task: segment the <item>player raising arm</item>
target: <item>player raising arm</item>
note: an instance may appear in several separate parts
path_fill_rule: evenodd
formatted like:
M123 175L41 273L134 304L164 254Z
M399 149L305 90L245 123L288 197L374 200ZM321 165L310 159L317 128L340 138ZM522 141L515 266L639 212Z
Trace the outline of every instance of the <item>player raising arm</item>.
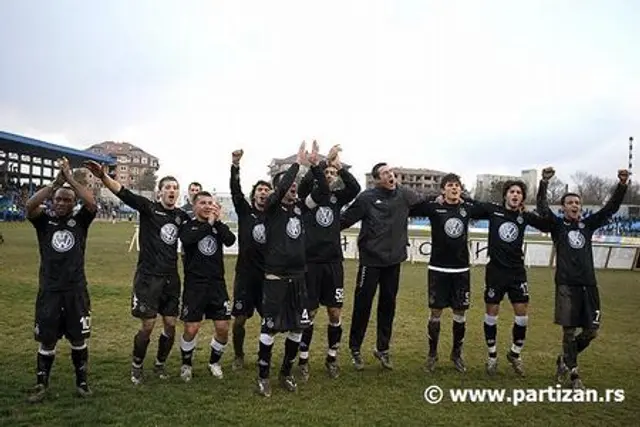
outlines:
M91 395L87 377L88 365L88 347L85 340L89 338L91 327L91 307L84 267L85 263L85 252L88 229L95 217L97 208L92 193L75 180L68 160L64 158L58 161L60 171L55 181L36 192L26 203L27 217L36 230L40 256L39 287L36 301L34 334L35 338L40 344L37 354L37 383L28 398L29 403L41 402L45 397L49 384L50 373L55 358L57 341L64 335L71 343L71 355L76 377L76 390L79 396L83 397ZM46 212L42 204L53 195L52 211ZM82 207L74 213L77 196L83 203ZM63 187L65 180L68 185Z
M162 379L166 379L165 362L174 344L176 319L179 313L179 304L181 287L177 264L178 256L177 250L179 227L189 219L188 215L176 206L179 190L178 182L174 177L168 176L161 178L158 185L159 201L153 201L135 194L107 175L103 167L96 162L88 161L85 166L113 193L126 204L140 213L140 251L134 281L131 302L131 314L141 320L141 326L134 338L132 359L131 382L139 385L143 379L143 365L151 335L153 331L158 314L162 316L165 331L160 335L154 371Z
M566 379L566 374L570 372L570 380L573 388L584 388L578 370L578 354L585 350L597 334L601 320L601 311L599 293L595 274L592 247L592 236L596 230L606 224L612 215L618 211L626 193L629 174L628 170L618 170L619 181L611 197L602 209L585 218L581 216L581 196L575 193L565 193L561 199L563 217L556 217L549 208L546 195L549 180L555 175L553 167L543 169L537 197L537 210L549 221L552 239L556 250L555 293L555 323L563 327L563 354L557 358L557 379L559 383ZM576 328L581 328L581 333L576 336Z

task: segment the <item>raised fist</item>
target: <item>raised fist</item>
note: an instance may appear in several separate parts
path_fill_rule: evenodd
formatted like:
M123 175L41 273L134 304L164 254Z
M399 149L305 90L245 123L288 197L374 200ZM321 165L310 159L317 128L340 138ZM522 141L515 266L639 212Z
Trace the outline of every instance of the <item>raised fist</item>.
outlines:
M237 166L239 163L242 157L244 152L243 149L239 149L232 152L232 163Z
M628 182L630 176L630 172L626 169L621 169L619 170L618 171L618 176L620 183L625 184Z
M547 167L542 170L542 179L546 181L549 181L555 175L555 171L553 167Z

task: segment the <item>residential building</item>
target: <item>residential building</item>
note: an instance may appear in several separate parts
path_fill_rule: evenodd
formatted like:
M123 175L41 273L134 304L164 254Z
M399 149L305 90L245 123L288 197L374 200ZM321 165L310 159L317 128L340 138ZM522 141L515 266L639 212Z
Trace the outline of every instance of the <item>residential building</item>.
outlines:
M421 193L430 193L439 191L440 182L443 176L447 174L447 172L423 168L414 168L394 167L393 169L398 180L401 184ZM373 177L371 173L366 173L366 184L367 188L372 188L374 185Z
M272 179L277 173L286 171L297 159L297 155L292 155L285 158L273 158L268 166L269 172L269 177ZM298 174L298 180L307 173L308 167L301 165L300 170ZM343 162L342 165L348 171L352 166ZM320 155L320 160L325 160L327 156Z
M488 197L494 183L504 182L510 180L521 180L527 185L527 202L535 201L535 195L537 190L538 178L538 174L536 169L529 169L527 170L522 170L520 175L481 174L477 176L475 190L475 198L481 200Z

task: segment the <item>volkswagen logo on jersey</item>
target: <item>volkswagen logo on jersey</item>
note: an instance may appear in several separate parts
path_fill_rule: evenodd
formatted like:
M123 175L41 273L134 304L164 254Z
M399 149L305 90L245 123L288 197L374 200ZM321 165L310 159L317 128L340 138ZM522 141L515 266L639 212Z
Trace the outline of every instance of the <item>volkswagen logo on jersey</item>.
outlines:
M323 227L328 227L334 222L334 217L333 210L327 207L322 206L318 209L315 216L318 224Z
M211 236L207 236L200 240L198 244L198 248L201 253L206 256L212 256L217 250L217 243L215 239Z
M178 229L176 225L172 223L168 223L161 227L160 234L161 239L167 244L171 245L175 243L177 239L178 235Z
M499 227L498 232L500 239L506 242L510 243L516 240L519 234L518 227L514 223L510 222L505 222Z
M63 253L67 252L74 247L75 243L75 237L70 231L66 230L59 230L54 233L52 237L51 244L53 248L56 252Z
M580 231L576 230L571 230L570 232L569 230L567 237L568 237L568 241L570 246L575 249L580 249L584 247L586 242L586 240L584 236Z
M286 227L286 231L287 235L293 239L297 239L300 235L302 230L300 220L297 218L293 217L289 219L289 220Z
M458 218L450 218L445 222L444 227L445 233L452 238L458 238L463 234L464 230L464 225L462 221Z
M252 236L254 240L258 243L262 244L266 243L266 235L265 228L264 224L257 224L253 227L252 232Z

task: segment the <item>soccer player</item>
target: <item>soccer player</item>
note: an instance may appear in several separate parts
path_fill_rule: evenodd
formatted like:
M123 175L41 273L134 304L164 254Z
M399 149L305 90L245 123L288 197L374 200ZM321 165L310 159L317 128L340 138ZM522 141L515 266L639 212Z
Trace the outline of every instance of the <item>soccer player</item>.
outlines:
M302 214L306 204L315 204L329 193L329 187L318 164L318 144L314 141L312 153L307 155L304 142L300 145L296 163L292 164L286 172L275 176L273 182L275 190L268 198L265 208L267 239L267 248L265 254L265 277L263 288L262 324L259 342L257 393L268 398L271 394L269 379L271 359L275 332L289 332L285 342L284 358L279 377L281 385L288 391L293 392L298 388L291 371L297 355L303 329L310 324L305 281L306 260L305 247L305 233ZM315 177L319 181L318 189L308 196L304 202L298 199L295 179L305 156L310 163Z
M380 290L377 313L377 342L374 355L385 369L393 369L389 351L401 268L401 263L407 259L408 233L408 217L410 208L423 200L421 196L409 189L398 185L393 169L385 163L378 163L371 169L376 188L365 190L357 196L353 202L341 215L340 228L345 229L362 220L358 238L359 264L350 332L349 345L354 366L358 370L364 370L364 363L361 353L361 346L364 339L370 316L372 304L379 284Z
M529 294L526 269L524 263L523 243L527 226L532 226L543 232L550 232L548 221L534 213L524 211L524 201L527 196L527 188L524 182L517 180L509 180L503 184L503 203L500 205L492 203L476 203L485 210L484 217L489 219L488 253L489 259L485 272L485 289L484 296L486 307L484 322L484 333L489 353L486 365L488 375L495 374L498 362L496 349L497 325L500 304L507 293L514 310L514 323L512 327L512 346L506 357L517 375L524 376L524 369L520 354L524 345L527 330Z
M255 183L250 194L250 203L246 198L242 190L240 180L240 161L244 153L243 150L235 150L232 154L232 162L230 176L230 188L232 196L232 200L238 219L238 256L236 261L234 287L234 299L232 313L234 318L232 335L235 357L231 368L235 370L244 368L244 351L245 327L246 320L252 317L255 310L261 315L262 293L262 283L264 279L264 254L266 239L264 210L267 198L272 192L272 186L269 182L260 180Z
M51 369L54 362L58 340L65 335L71 345L71 357L75 370L77 394L82 397L89 397L92 393L88 385L88 347L85 340L90 337L91 325L91 309L86 277L84 268L86 244L88 229L96 215L97 207L92 193L74 179L68 160L64 158L59 161L60 171L55 181L36 192L26 203L27 217L36 230L40 254L39 289L36 301L34 336L40 344L37 354L37 383L28 398L29 403L41 402L45 398L48 388ZM53 195L52 211L46 211L43 205ZM82 207L73 213L77 195L83 203ZM69 187L62 185L66 182Z
M353 200L360 191L360 185L352 174L342 167L338 154L341 149L338 144L330 150L326 162L320 162L324 175L331 192L317 204L312 201L308 205L309 210L304 213L304 223L306 234L306 245L307 267L306 280L309 303L310 325L303 330L300 346L299 368L304 381L308 380L310 374L309 367L309 351L314 329L314 319L320 304L326 307L329 320L327 331L328 348L325 363L329 376L335 379L339 374L339 367L337 363L337 354L342 334L341 313L344 297L344 285L343 256L341 244L340 223L339 219L342 208ZM304 201L315 185L313 172L311 170L303 177L298 190L299 197Z
M196 337L203 317L213 321L215 332L210 344L211 350L209 365L210 373L216 378L221 379L223 375L220 362L228 340L229 323L232 312L224 276L223 246L230 247L235 243L236 237L221 220L221 208L209 192L200 191L193 198L194 218L183 225L180 230L180 238L183 243L185 271L184 288L182 299L182 312L181 319L184 323L184 331L180 341L182 364L180 376L186 383L192 379L192 358L196 343Z
M466 328L466 313L470 305L470 266L468 242L468 227L470 219L482 218L485 210L477 204L462 199L462 185L459 175L449 173L442 178L440 184L444 202L432 201L425 201L413 207L409 216L416 217L429 217L431 225L432 248L428 268L428 303L430 310L430 317L428 323L428 334L429 350L426 367L430 371L434 371L438 356L438 348L442 310L450 307L453 312L453 346L450 358L458 372L467 372L462 352Z
M592 239L593 233L602 226L618 211L626 193L629 176L628 170L618 170L619 182L607 203L598 211L585 218L581 216L581 196L574 193L566 193L561 199L563 217L556 217L550 209L546 198L548 183L555 173L554 169L549 167L543 170L537 197L537 207L540 214L548 219L556 252L555 292L555 323L563 327L563 354L557 357L557 379L559 383L564 382L568 372L573 389L580 389L584 387L578 371L578 355L585 350L596 336L601 322L601 311L599 293L593 264ZM581 328L581 332L576 336L576 328Z
M140 224L139 234L140 242L140 251L134 280L131 304L131 315L141 320L141 326L134 338L132 358L131 381L135 386L143 381L143 365L150 339L158 315L162 316L164 329L160 336L154 368L154 373L161 379L168 378L165 368L165 363L171 351L175 338L175 330L176 320L179 313L179 303L181 287L177 264L178 255L177 250L179 227L190 218L184 211L175 206L179 193L179 186L175 177L167 176L161 178L158 184L159 196L157 201L153 201L132 192L110 177L98 163L90 161L84 165L113 193L126 204L139 212Z
M194 201L195 195L202 191L202 185L197 182L191 182L188 187L188 201L180 208L184 211L192 218L194 217L194 210L193 206L195 203Z

